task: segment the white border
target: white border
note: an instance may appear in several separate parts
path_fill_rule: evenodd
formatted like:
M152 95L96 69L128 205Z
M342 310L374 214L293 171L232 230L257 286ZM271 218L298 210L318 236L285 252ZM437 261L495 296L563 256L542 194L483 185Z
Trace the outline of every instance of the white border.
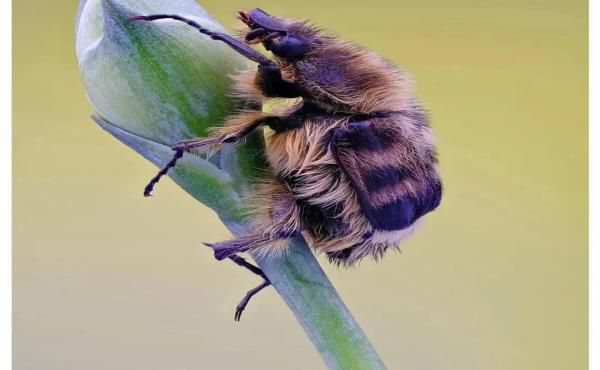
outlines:
M590 203L589 224L590 231L589 236L589 308L589 341L590 369L600 370L600 324L598 314L600 310L600 297L598 290L600 275L598 269L600 265L600 254L598 250L600 239L600 221L598 217L599 203L598 190L600 185L598 167L600 152L596 146L599 142L598 117L598 101L600 97L598 93L598 71L597 66L600 62L598 46L593 40L598 41L598 27L593 20L598 21L598 11L599 7L597 1L590 1L589 6L590 15L589 20L590 27L589 42L589 68L590 76L589 103L590 107L589 114L589 146L590 150L589 163L589 199Z
M12 229L11 210L12 212L11 190L12 168L11 164L12 154L12 101L11 97L12 81L12 55L11 51L12 31L12 5L10 1L2 1L0 5L0 39L2 54L0 58L0 69L2 73L0 81L0 111L3 116L0 126L0 250L0 303L0 369L11 369L12 351L12 321L11 317L12 309L12 258L11 251Z
M0 41L3 53L0 59L0 68L2 75L0 86L0 111L4 116L0 126L0 270L0 296L3 300L0 304L0 370L8 370L12 368L12 334L11 330L12 294L12 257L11 253L12 227L11 217L12 205L11 197L12 121L12 101L11 97L12 81L12 55L11 51L12 31L12 5L10 1L0 1L0 28ZM593 145L599 143L598 128L598 105L599 99L597 66L600 62L598 46L593 41L598 39L598 27L593 20L598 21L598 1L590 1L590 95L589 99L590 105L589 136L590 156L589 191L590 197L590 258L589 262L590 280L590 299L589 303L590 327L589 343L590 357L590 370L600 370L600 323L598 317L600 310L600 295L598 289L600 278L600 254L597 249L600 239L600 224L598 216L599 200L597 193L600 186L598 167L600 160L600 151Z

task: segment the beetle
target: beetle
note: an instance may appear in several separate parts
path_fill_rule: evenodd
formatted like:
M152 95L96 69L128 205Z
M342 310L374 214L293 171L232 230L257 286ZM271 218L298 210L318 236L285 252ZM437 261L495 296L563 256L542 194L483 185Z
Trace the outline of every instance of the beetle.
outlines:
M182 21L215 40L223 42L258 65L257 69L242 72L234 76L236 94L257 107L271 99L295 99L292 105L272 113L265 113L258 109L245 109L234 113L206 137L188 140L174 145L175 156L150 182L144 191L147 197L157 182L187 152L237 144L249 134L266 126L275 131L267 140L265 151L270 170L251 192L253 234L209 245L219 260L228 258L262 277L265 282L249 292L236 309L235 320L239 320L250 297L271 283L262 271L237 255L242 252L283 253L292 237L302 235L317 252L324 252L330 261L339 265L349 266L368 256L378 259L413 231L421 217L437 208L443 196L436 149L427 113L413 94L412 79L406 72L374 52L334 36L306 21L272 16L258 7L249 12L239 11L239 18L247 30L240 38L209 30L196 22L177 15L161 14L130 17L131 21L153 21L163 19ZM273 56L272 60L250 46L261 43Z

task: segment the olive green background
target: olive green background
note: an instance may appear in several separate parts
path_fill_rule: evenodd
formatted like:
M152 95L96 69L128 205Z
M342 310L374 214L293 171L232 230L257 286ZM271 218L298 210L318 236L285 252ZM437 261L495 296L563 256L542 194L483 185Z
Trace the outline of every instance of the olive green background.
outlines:
M438 140L446 193L439 211L427 217L419 232L403 244L403 253L389 253L382 263L365 262L358 268L343 271L324 263L326 271L390 369L581 370L587 368L587 3L583 1L453 1L431 0L383 1L206 1L202 5L228 28L234 25L235 10L259 6L274 14L308 18L350 40L366 45L408 69L417 80L417 93L431 113ZM295 319L271 288L251 303L241 323L233 323L233 308L245 291L259 280L230 263L216 261L200 241L219 241L229 236L212 211L199 204L168 180L162 182L153 198L143 199L142 188L157 169L94 125L88 116L91 111L81 86L74 51L74 19L78 2L62 0L13 1L14 45L14 369L90 370L217 369L318 369L324 366Z

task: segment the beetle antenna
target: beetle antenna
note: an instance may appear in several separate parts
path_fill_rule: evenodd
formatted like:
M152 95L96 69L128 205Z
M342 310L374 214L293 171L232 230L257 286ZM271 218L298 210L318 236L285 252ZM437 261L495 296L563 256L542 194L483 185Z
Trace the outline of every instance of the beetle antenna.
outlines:
M128 18L129 21L151 21L163 19L171 19L183 22L189 25L197 30L201 33L207 35L213 39L224 42L239 53L251 60L260 64L261 65L275 65L275 63L247 45L227 34L219 32L216 32L204 27L195 21L178 15L162 14L154 14L156 15L141 16L133 16Z

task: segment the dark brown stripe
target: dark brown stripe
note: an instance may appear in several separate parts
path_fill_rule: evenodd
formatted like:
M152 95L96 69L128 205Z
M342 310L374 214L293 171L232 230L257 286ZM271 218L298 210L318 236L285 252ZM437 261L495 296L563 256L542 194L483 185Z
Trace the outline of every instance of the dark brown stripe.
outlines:
M380 168L375 168L364 177L363 180L365 187L368 192L376 192L385 188L391 187L410 177L411 175L410 171L406 168L402 166L388 166Z

